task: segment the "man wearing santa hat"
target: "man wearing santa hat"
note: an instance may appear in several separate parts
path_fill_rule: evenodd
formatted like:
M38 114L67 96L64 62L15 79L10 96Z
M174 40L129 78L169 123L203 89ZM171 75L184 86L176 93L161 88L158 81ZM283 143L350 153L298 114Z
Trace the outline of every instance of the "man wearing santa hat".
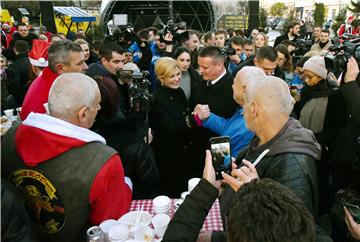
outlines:
M84 60L84 55L80 46L68 40L63 40L65 41L55 42L49 47L48 52L48 66L44 68L41 75L36 78L31 85L25 97L22 108L20 116L22 120L25 120L28 115L32 112L41 113L46 113L45 105L48 101L48 97L49 91L56 77L64 73L75 72L85 72L88 67Z
M343 35L344 34L354 34L352 35L358 34L357 29L353 26L352 25L353 19L354 21L353 16L350 16L346 19L346 23L341 25L337 32L339 37Z

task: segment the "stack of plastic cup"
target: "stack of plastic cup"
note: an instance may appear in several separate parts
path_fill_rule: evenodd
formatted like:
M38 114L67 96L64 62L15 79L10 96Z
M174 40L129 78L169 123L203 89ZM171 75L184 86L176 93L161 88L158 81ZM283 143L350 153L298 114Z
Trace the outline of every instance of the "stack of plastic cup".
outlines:
M108 233L108 237L110 242L121 242L127 240L129 236L129 232L130 234L128 227L125 225L115 225L111 227Z
M155 231L156 234L158 238L162 238L164 235L170 221L170 219L169 215L165 214L156 214L152 219L152 223L154 227Z
M197 185L200 181L202 179L198 178L193 178L189 180L188 183L188 192L190 193Z
M169 216L171 202L170 198L166 196L159 196L153 199L153 207L155 214L168 214Z

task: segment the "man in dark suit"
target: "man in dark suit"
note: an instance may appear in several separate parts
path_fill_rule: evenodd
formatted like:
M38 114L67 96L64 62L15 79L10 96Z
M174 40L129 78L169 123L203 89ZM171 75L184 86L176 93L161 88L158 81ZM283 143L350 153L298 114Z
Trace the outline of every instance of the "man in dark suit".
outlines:
M261 47L256 54L255 57L253 55L244 62L238 66L238 68L233 71L233 77L235 77L238 71L239 71L245 66L255 66L260 68L269 76L275 76L285 80L285 75L283 71L278 67L277 57L277 52L275 48L273 47L268 46L264 47Z
M232 76L226 71L225 64L225 59L221 52L220 48L216 46L208 46L199 51L198 57L198 63L200 72L203 80L199 82L197 93L195 100L195 104L207 104L212 112L217 115L226 119L232 117L236 111L238 106L233 97L233 92L232 88L233 80ZM195 171L194 175L201 175L203 163L201 162L204 158L205 150L208 146L210 138L218 135L204 128L199 128L199 133L196 137L195 143L196 151L199 155L199 163L195 165L194 171Z
M296 42L296 39L299 38L300 26L300 25L298 22L294 21L290 21L287 26L287 32L283 35L277 37L275 41L274 46L275 47L279 44L284 40L290 40Z

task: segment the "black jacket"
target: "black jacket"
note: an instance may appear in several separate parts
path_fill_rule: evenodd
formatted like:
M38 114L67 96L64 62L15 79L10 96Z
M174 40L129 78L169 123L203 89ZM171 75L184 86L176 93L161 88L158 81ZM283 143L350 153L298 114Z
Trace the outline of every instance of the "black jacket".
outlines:
M304 201L305 205L316 219L318 202L318 182L316 170L315 161L320 159L321 149L314 136L310 130L304 129L297 120L290 118L288 122L276 136L265 144L258 146L259 139L256 136L252 141L249 148L240 152L237 158L237 164L240 165L243 158L252 162L266 149L270 150L256 167L258 174L260 178L270 178L282 184L290 189ZM225 227L226 219L234 192L230 187L226 187L220 199L220 203L223 220ZM317 241L331 241L320 228L317 228ZM223 233L213 233L212 241L223 240Z
M191 92L190 96L189 105L191 109L195 107L196 103L195 104L196 96L199 84L201 81L201 77L199 73L194 69L190 67L188 70L190 75L191 82L190 84Z
M335 172L333 174L337 179L335 179L337 188L343 188L350 187L356 190L360 193L360 117L360 81L354 81L346 83L340 85L340 91L344 99L351 117L344 128L338 134L334 142L331 150L332 150L329 160L330 165Z
M12 39L9 45L9 46L4 52L5 57L9 60L15 60L16 56L14 51L14 47L17 40L24 40L28 43L30 51L32 48L32 43L34 39L38 39L38 37L37 35L33 33L29 33L28 36L24 37L23 37L17 32L15 32L12 37Z
M35 229L34 225L30 219L29 215L25 206L25 199L23 195L10 183L6 179L1 178L1 222L1 241L8 242L34 242L39 241L36 236Z
M27 54L19 54L16 58L15 62L12 63L6 71L8 80L9 82L9 93L13 95L16 101L17 107L21 107L25 96L28 89L28 81L30 81L29 71L31 70L30 63L29 59Z
M187 182L196 163L200 163L203 167L203 160L199 160L194 156L192 140L193 140L193 130L196 126L196 124L183 91L181 88L175 89L168 88L164 86L159 86L155 95L155 100L152 106L150 116L150 126L154 133L154 139L152 143L160 174L160 192L171 197L179 197L180 193L187 190ZM176 167L176 176L172 173Z
M153 198L157 195L159 179L159 174L153 151L150 146L146 144L144 138L147 134L147 125L143 116L134 114L122 119L107 120L106 125L101 125L99 133L106 139L108 145L118 151L124 168L125 177L126 175L133 181L133 199L146 199Z
M254 55L250 57L238 66L233 72L233 77L234 79L238 71L240 71L243 67L248 66L255 66L254 60L255 56ZM285 80L285 73L281 70L282 69L278 66L277 65L274 71L274 76L278 77L284 80Z
M276 38L273 46L275 47L280 44L283 40L289 40L288 33L284 33L286 34L279 36ZM295 44L296 40L300 37L296 36L294 36L296 37L292 40Z
M298 118L300 119L301 110L307 102L313 98L323 97L328 96L328 102L325 117L323 131L314 134L319 143L329 148L331 147L332 143L340 130L347 124L348 116L345 102L338 89L334 89L330 87L328 83L324 79L316 85L311 87L306 85L303 89L301 93L301 97L300 101L295 104L294 110Z

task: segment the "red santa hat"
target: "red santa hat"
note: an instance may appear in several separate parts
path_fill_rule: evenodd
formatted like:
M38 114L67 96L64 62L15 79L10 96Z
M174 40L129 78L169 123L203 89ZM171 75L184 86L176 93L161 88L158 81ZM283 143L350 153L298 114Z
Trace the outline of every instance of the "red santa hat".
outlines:
M346 20L346 21L350 21L351 20L352 21L353 20L353 16L348 16Z
M31 64L35 66L42 67L47 67L48 65L48 49L50 44L46 41L34 39L33 42L32 48L30 52L28 54L29 59Z

